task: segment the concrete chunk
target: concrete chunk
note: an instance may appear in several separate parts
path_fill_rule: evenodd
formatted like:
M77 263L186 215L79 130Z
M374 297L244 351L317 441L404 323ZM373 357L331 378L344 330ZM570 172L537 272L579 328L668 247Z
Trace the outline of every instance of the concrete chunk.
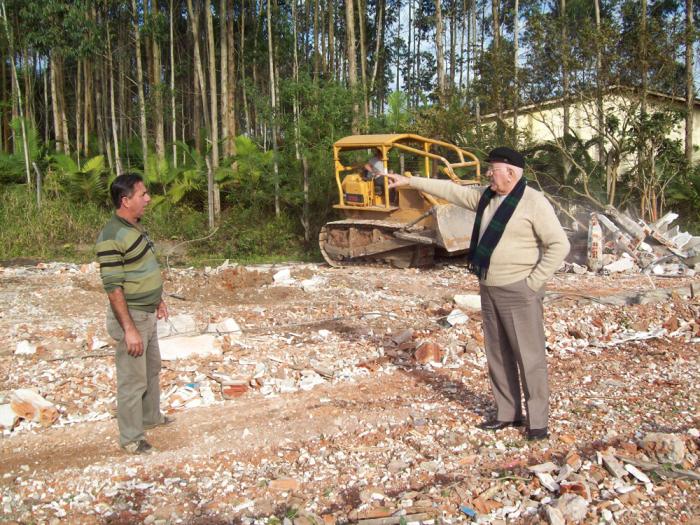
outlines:
M680 463L684 458L686 451L685 443L677 435L662 433L649 433L643 439L641 443L642 448L648 452L653 453L660 462L667 463Z
M554 507L559 510L567 522L574 523L579 523L585 520L588 506L588 501L579 495L568 493L570 494L565 494L554 503Z
M544 514L544 517L549 525L565 525L565 520L562 512L558 509L549 505L543 507L542 513Z
M643 483L652 483L649 477L636 467L630 464L625 464L624 467L632 476Z
M544 486L548 491L555 492L559 490L559 485L549 473L543 472L536 472L536 475L540 482L542 486Z
M454 301L457 306L461 308L476 310L481 310L481 300L480 295L476 294L459 294L454 296Z
M196 357L203 357L215 355L221 355L222 351L217 342L216 337L210 334L201 335L192 337L183 336L166 338L159 341L161 359L166 361Z
M534 473L550 473L558 470L560 468L552 462L547 462L541 464L529 466L526 468L530 471Z
M162 319L158 320L157 327L159 339L176 335L193 334L198 332L196 323L193 316L185 314L180 314L178 315L171 316L167 319Z
M603 465L613 477L622 478L626 476L627 472L621 463L614 456L606 454L601 457Z
M12 410L11 405L8 403L0 405L0 427L7 429L12 429L16 424L19 418L17 414Z

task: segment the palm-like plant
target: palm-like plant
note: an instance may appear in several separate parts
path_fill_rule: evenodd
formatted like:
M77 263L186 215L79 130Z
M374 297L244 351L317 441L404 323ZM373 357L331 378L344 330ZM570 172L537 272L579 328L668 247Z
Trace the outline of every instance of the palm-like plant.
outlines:
M253 140L246 136L240 135L235 138L236 153L233 159L233 164L221 166L216 175L216 181L224 187L237 190L236 203L255 207L261 205L265 196L270 194L272 186L272 176L264 177L270 174L273 156L273 151L263 151Z
M57 196L63 194L67 195L70 199L79 202L89 202L106 203L110 176L105 164L104 155L98 155L88 159L80 166L68 155L58 153L51 156L45 184L45 189Z

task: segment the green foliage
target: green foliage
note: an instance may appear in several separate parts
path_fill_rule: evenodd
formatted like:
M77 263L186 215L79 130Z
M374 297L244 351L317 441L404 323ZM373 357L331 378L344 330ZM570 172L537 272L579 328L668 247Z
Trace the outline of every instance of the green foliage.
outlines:
M92 260L92 247L99 231L108 218L109 212L103 207L89 201L83 202L76 202L63 197L45 199L40 209L37 208L34 195L24 185L10 185L0 187L0 259L7 259L19 257L38 258L46 260L67 258L80 261Z
M679 214L679 223L682 229L685 228L695 235L700 235L700 204L700 164L695 165L693 169L686 164L684 169L680 169L680 176L673 180L666 192L666 198L667 208L676 212Z
M219 252L223 251L225 257L238 260L263 257L275 255L289 255L300 256L300 226L298 221L286 214L277 217L261 213L257 210L249 208L230 208L225 212L216 236L209 245L216 246Z
M46 175L44 186L45 190L54 196L65 194L75 202L91 202L105 205L108 201L108 186L111 178L106 166L104 157L100 155L87 159L80 165L68 155L57 153L50 157L49 171Z
M94 260L94 241L113 211L94 202L77 202L64 195L55 197L47 195L38 209L34 196L24 185L7 185L0 188L0 260L23 257L45 260L69 260L83 262ZM173 261L179 263L198 261L208 265L211 260L232 259L242 261L267 262L276 260L305 259L309 257L301 249L300 226L295 217L285 215L275 218L255 210L243 208L230 208L223 213L222 220L215 236L206 241L189 244L186 258ZM207 213L182 204L177 205L164 201L160 206L148 209L143 219L144 225L160 250L167 253L166 241L171 244L206 237L208 233Z
M270 207L270 197L274 183L272 171L273 151L264 152L251 138L240 134L235 140L236 153L233 157L233 164L222 169L218 173L217 180L228 193L228 200L236 206L257 208L262 207Z
M42 151L36 127L29 121L25 118L25 128L30 162L35 161L41 156ZM22 138L22 121L20 117L17 117L11 120L11 128L12 128L16 143L16 155L20 157L24 163L24 142Z
M4 153L0 152L0 184L8 184L25 182L27 177L26 172L26 163L24 155L24 143L22 139L21 119L18 117L11 121L10 125L13 133L15 148L14 153ZM30 163L39 161L44 153L39 140L36 128L30 122L25 119L25 127L27 138L29 157ZM30 167L31 178L34 179L34 170Z
M51 51L68 56L82 56L102 50L105 43L98 30L96 23L86 14L93 3L91 0L76 0L69 2L57 0L9 0L7 4L8 17L17 16L22 30L16 33L15 37L23 46L30 47L47 53Z
M405 93L399 91L395 91L388 95L387 103L388 105L386 117L386 125L389 131L393 133L403 133L408 132L411 118L408 109L408 99Z

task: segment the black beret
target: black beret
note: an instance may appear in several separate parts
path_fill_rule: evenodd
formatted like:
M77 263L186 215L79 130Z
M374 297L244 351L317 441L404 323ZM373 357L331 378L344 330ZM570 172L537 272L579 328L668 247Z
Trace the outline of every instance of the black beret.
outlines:
M493 162L502 162L521 168L525 168L525 159L522 154L508 147L499 147L490 151L486 160L486 162L492 163Z

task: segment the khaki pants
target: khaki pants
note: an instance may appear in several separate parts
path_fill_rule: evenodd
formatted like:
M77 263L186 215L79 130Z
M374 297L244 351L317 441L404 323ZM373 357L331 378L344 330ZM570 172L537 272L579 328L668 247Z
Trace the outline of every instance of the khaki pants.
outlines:
M522 419L521 384L527 409L527 424L530 429L547 428L549 407L549 394L543 321L543 308L544 288L534 293L523 280L504 286L480 286L486 353L490 379L497 409L497 419L501 421L513 421Z
M110 336L118 341L115 357L117 376L117 416L121 446L144 438L144 425L153 425L161 422L159 376L161 365L161 360L156 328L156 314L132 309L128 310L142 338L144 351L140 357L133 357L128 354L122 327L116 319L110 306L108 307L106 321L107 330Z

